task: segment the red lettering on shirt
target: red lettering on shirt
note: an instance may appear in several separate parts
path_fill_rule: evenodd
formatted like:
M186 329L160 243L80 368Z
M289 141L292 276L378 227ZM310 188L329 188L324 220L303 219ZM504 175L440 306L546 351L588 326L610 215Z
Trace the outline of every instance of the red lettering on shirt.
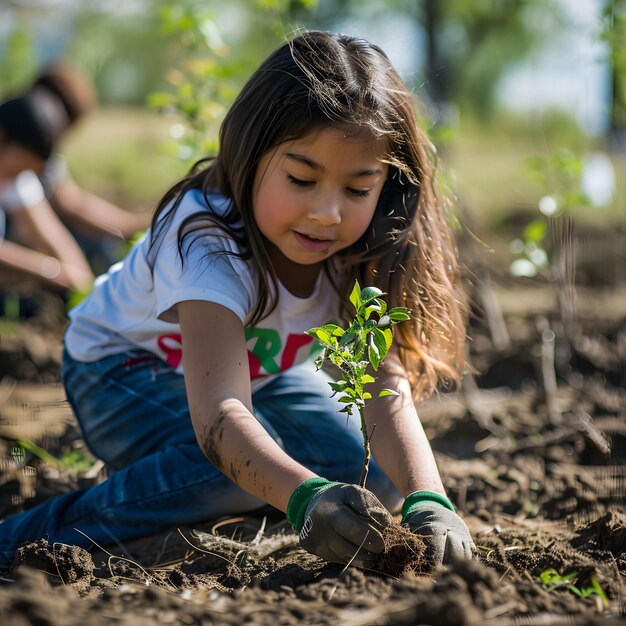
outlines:
M157 338L157 345L164 355L164 359L169 365L175 369L179 367L182 360L182 338L180 333L169 333L171 334L162 335ZM294 365L299 350L303 347L310 344L314 341L312 337L305 334L290 334L287 339L280 363L280 371L285 371ZM270 373L261 373L262 364L260 359L252 350L248 350L248 356L250 376L251 380L255 380L267 377ZM265 346L263 349L265 354Z
M302 347L313 342L313 337L305 334L290 334L288 337L281 361L281 371L284 371L289 368L294 364L298 350Z
M165 355L165 361L176 370L178 368L182 360L182 338L180 333L172 333L170 334L162 335L158 337L157 342L158 347Z

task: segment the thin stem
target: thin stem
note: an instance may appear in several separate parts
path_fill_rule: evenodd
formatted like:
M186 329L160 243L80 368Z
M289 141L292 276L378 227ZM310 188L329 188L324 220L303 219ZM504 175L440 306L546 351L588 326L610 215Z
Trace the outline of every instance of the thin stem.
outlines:
M364 488L368 473L371 454L370 445L370 438L367 432L367 427L364 412L362 407L358 407L361 424L361 431L363 436L364 452L364 457L359 485L359 486Z

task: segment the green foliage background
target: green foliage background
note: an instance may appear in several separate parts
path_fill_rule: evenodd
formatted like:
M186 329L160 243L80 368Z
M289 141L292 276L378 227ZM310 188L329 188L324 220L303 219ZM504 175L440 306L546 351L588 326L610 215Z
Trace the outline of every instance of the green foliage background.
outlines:
M64 13L44 2L15 0L0 8L0 21L13 26L0 32L0 96L5 97L26 86L49 53L44 46L56 38L48 24L51 19L59 29L56 51L86 70L96 85L102 107L75 131L64 147L72 172L80 183L130 209L152 207L163 191L181 175L195 158L215 151L218 123L240 87L264 56L298 29L332 29L339 23L358 32L360 23L374 23L390 13L413 24L425 43L410 42L416 53L421 55L407 80L418 96L427 103L425 122L451 169L445 177L457 202L473 211L476 224L498 229L513 209L526 211L531 222L539 198L549 192L528 173L528 159L540 159L550 164L564 148L578 158L588 150L611 150L617 172L623 166L626 89L625 40L626 0L600 0L604 8L597 26L597 39L607 42L604 61L614 77L611 125L604 137L588 137L565 112L516 116L499 109L495 97L498 82L509 69L537 51L539 45L568 24L559 0L446 0L388 0L268 0L138 0L113 6L93 0L68 4ZM623 189L619 187L614 203L602 213L603 220L623 219ZM589 214L580 206L583 221Z

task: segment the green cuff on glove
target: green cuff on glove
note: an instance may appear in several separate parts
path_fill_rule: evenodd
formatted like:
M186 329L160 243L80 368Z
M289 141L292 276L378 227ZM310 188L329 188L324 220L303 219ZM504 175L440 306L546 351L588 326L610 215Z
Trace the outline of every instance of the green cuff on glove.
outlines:
M448 498L438 493L429 491L417 491L408 495L405 500L402 509L402 521L404 522L407 516L411 513L421 504L426 502L439 504L455 513L455 508Z
M294 528L299 533L304 523L304 516L308 505L312 497L316 494L338 483L319 477L314 477L303 482L296 488L290 497L287 508L286 515L288 521Z

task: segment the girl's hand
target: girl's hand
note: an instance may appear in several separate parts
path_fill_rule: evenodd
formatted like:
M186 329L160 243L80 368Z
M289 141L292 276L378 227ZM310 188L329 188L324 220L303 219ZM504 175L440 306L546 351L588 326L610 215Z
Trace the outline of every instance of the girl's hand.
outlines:
M472 558L472 553L475 547L468 528L461 518L453 511L436 502L424 501L416 506L410 513L403 517L403 525L422 538L426 545L426 553L425 558L432 567L449 564L459 559Z
M350 561L357 566L365 568L372 567L375 554L380 554L384 548L381 530L393 522L392 516L371 491L360 487L343 483L336 483L313 495L309 502L304 513L304 521L300 534L300 545L309 552L331 562L346 563Z

